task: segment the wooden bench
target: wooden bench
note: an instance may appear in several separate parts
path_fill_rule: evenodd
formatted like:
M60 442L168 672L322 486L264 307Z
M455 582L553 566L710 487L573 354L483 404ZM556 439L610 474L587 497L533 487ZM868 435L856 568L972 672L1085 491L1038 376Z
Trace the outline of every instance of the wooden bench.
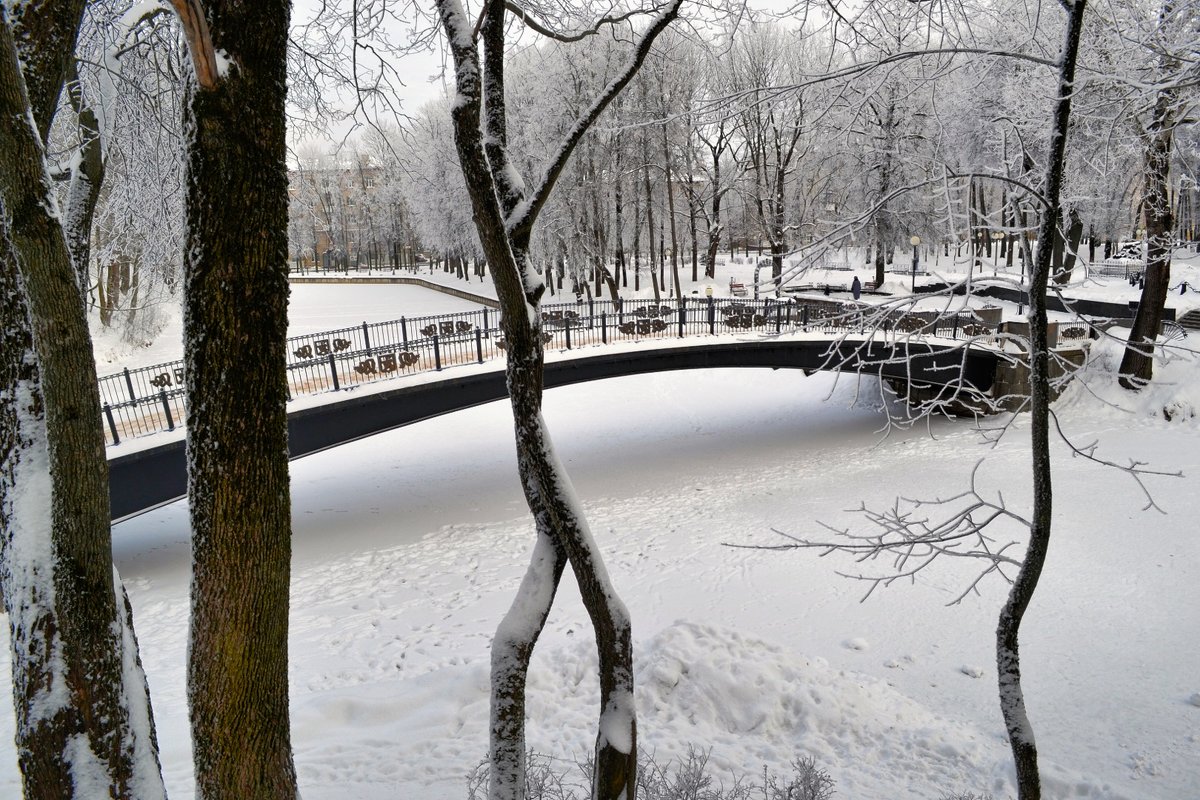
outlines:
M735 296L745 296L748 294L744 283L730 281L730 293Z

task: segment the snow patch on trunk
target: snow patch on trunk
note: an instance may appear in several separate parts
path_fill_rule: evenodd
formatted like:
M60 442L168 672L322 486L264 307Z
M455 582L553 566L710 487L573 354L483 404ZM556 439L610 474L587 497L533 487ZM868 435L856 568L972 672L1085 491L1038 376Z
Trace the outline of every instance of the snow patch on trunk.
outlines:
M118 620L113 624L120 627L116 638L121 642L123 698L131 736L133 767L132 787L134 796L146 800L166 800L165 787L161 777L161 768L153 742L152 729L152 714L145 673L139 662L137 644L133 629L130 624L131 618L126 616L126 597L118 570L113 566L113 583Z
M102 798L111 796L109 776L105 766L93 751L86 735L77 733L69 739L65 747L64 760L67 764L74 786L75 797L83 798Z
M11 629L25 632L13 638L32 642L47 636L40 622L55 611L54 558L52 539L52 484L45 417L32 410L35 406L34 385L24 380L14 390L19 440L28 443L19 449L11 483L5 489L9 534L6 550L7 590ZM28 709L27 726L32 727L52 718L69 705L69 692L60 640L56 637L33 649L48 652L45 667L49 670L48 681L38 681L38 689ZM21 654L13 652L15 668L25 670L29 665L20 663Z
M627 754L631 752L633 745L631 734L636 716L636 710L632 692L623 689L614 691L600 717L599 726L600 745L607 744L617 751Z

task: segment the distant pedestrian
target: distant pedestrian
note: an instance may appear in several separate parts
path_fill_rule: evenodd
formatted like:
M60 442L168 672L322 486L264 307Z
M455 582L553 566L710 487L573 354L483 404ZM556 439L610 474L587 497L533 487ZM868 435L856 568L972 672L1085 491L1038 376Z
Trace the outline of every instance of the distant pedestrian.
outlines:
M858 277L854 276L851 287L853 297L856 301L860 298L862 290L862 285Z

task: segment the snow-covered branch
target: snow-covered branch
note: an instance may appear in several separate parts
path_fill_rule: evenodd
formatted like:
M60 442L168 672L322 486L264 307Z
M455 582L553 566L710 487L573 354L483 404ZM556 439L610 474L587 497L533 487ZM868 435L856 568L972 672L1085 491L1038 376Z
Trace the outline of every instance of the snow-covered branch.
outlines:
M591 105L576 121L574 125L561 140L556 152L552 155L531 195L510 214L506 222L507 229L513 233L521 232L528 233L541 210L545 205L556 183L572 154L582 138L612 101L619 95L637 73L657 38L678 15L683 0L673 0L670 4L661 10L641 37L625 69L602 90Z

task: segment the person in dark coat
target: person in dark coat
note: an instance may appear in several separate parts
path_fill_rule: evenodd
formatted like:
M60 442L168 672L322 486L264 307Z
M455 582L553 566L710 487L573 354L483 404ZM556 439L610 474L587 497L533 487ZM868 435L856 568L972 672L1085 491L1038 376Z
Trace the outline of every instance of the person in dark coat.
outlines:
M854 276L851 287L852 294L854 299L857 300L860 298L862 290L862 285L858 277Z

